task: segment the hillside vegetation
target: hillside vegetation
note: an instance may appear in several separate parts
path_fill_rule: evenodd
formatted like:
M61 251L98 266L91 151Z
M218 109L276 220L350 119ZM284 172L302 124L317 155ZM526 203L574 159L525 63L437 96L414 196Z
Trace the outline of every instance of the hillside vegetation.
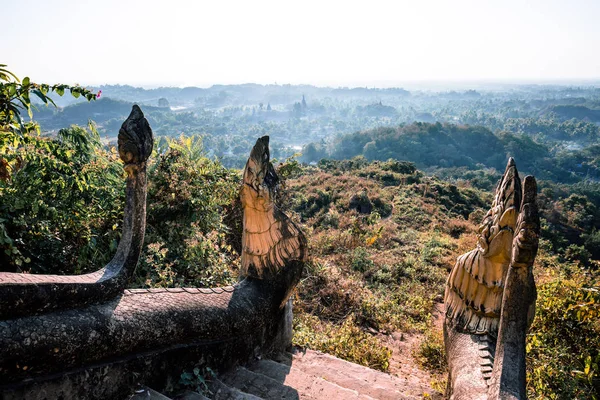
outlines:
M321 161L318 166L305 169L288 182L291 208L296 211L307 231L313 260L298 290L295 321L295 341L361 363L385 370L389 352L373 332L418 331L426 334L419 354L426 366L443 371L441 333L431 328L431 312L435 301L440 301L446 277L457 256L475 248L477 227L491 203L491 192L475 188L466 181L456 184L425 175L409 163L393 161L368 163L364 158L340 161ZM586 196L573 194L563 199L556 190L554 199L548 197L549 188L540 195L543 227L540 251L534 267L538 289L537 315L528 337L528 390L531 398L586 398L599 395L598 365L600 358L600 279L598 255L592 256L585 247L572 244L562 232L570 230L579 231L582 218L598 227L598 212Z
M480 126L465 126L453 124L429 123L417 123L395 127L384 127L337 136L329 145L311 144L306 146L303 151L303 159L308 162L318 161L322 158L346 159L361 155L370 160L385 160L392 158L411 161L421 168L463 168L470 170L491 168L502 170L509 155L518 160L520 169L543 179L566 183L576 182L586 179L600 180L600 145L593 145L580 149L570 149L545 141L537 141L530 135L505 132L494 133L488 129Z
M353 101L353 112L330 100L331 124L338 123L340 133L352 126L355 133L339 136L330 144L321 141L306 147L304 157L314 165L301 165L293 157L276 164L282 182L278 203L302 228L308 237L311 257L295 295L294 342L384 371L389 370L392 351L383 339L390 333L421 333L424 339L416 353L423 365L438 374L437 387L442 390L445 371L441 334L431 321L435 302L441 302L445 279L457 256L474 247L477 227L492 200L492 191L509 154L515 157L521 173L533 173L539 178L542 236L534 270L538 288L536 317L527 338L528 392L531 399L600 399L600 185L598 181L598 126L588 122L539 117L540 109L556 114L561 103L597 108L597 93L592 89L557 89L547 92L524 89L526 100L519 100L502 93L484 95L474 92L440 94L428 103L428 94L416 95L409 107L395 113L374 95L401 102L413 97L401 90L346 89L327 93ZM31 112L30 91L49 104L52 91L94 100L98 95L78 86L34 84L27 77L20 82L0 64L0 270L9 272L75 274L96 270L110 260L120 238L124 198L124 173L114 146L102 142L98 126L60 128L51 135L41 136L38 124L21 120L20 109ZM241 108L209 112L173 113L162 106L150 111L151 124L190 121L190 127L202 122L216 130L207 135L170 135L158 138L148 165L147 229L143 250L131 287L213 286L234 283L239 275L242 213L237 195L241 173L208 156L205 141L225 152L235 143L234 161L248 156L252 137L280 128L282 124L263 124L262 104L259 111ZM321 109L301 102L289 109L293 122L279 137L288 138L314 125L322 127ZM178 95L197 96L199 105L223 104L234 89L225 87L206 91L181 89ZM458 112L462 118L502 129L441 123L398 124L402 118L453 119ZM117 124L126 105L116 101L90 103L110 116L102 129ZM244 141L220 134L231 128L244 132ZM50 114L49 119L73 116L67 108ZM396 127L363 130L391 119ZM243 87L254 94L270 88ZM80 112L90 105L74 104L71 109ZM572 99L574 94L590 95L590 99ZM115 87L115 91L130 93L130 87ZM514 125L514 134L500 131Z
M457 256L473 248L477 226L491 201L491 192L472 185L468 180L450 182L422 173L412 163L394 160L369 162L361 156L347 161L323 160L317 166L305 167L290 159L277 167L285 180L280 202L302 226L309 239L311 258L295 296L294 342L385 371L389 366L391 351L381 340L381 335L397 331L426 333L419 355L427 366L436 366L443 378L443 355L439 332L431 329L433 303L440 301L447 273ZM30 136L17 151L2 154L10 168L5 170L0 181L0 224L3 270L43 273L79 273L96 269L109 259L119 238L123 198L123 177L114 148L106 149L100 144L93 130L74 127L61 131L56 139ZM583 398L598 394L598 369L600 341L600 287L597 252L599 216L597 205L598 187L547 185L539 196L543 219L543 238L535 269L539 292L537 316L528 339L529 391L532 398ZM135 276L134 287L211 286L235 282L238 273L241 213L236 199L240 174L204 157L200 139L184 137L167 141L165 148L158 147L149 165L148 224L145 246ZM4 150L10 141L8 134L3 134ZM495 174L484 179L495 180Z

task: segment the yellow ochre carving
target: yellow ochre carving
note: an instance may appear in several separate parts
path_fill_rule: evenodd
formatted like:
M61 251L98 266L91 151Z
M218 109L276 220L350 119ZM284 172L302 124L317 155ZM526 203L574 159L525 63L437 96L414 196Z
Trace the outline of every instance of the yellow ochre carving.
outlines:
M521 200L521 183L514 160L510 158L503 176L497 186L492 207L485 216L478 230L478 243L475 249L459 257L448 278L445 291L446 319L460 331L475 334L484 334L497 335L505 279L511 259L512 243Z
M258 140L252 151L245 168L241 193L241 201L244 209L242 247L242 276L252 276L258 278L263 278L275 274L288 262L295 260L304 261L306 257L306 239L297 226L273 204L278 178L269 160L268 137L263 137Z

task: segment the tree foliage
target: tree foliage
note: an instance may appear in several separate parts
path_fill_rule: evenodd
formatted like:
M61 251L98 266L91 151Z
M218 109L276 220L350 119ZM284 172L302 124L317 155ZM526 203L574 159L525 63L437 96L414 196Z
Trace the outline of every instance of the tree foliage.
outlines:
M67 89L74 98L83 96L89 101L96 99L96 94L80 86L37 84L27 77L21 80L0 63L0 247L3 251L0 255L0 261L4 269L13 270L26 269L33 272L58 272L66 270L84 270L87 263L93 265L105 258L97 248L98 241L94 232L98 230L102 231L104 241L114 242L114 235L106 234L103 224L110 224L114 219L113 215L98 212L97 206L101 210L110 209L109 204L118 203L116 193L110 189L117 186L111 179L121 174L115 169L114 156L99 153L100 141L95 127L91 124L89 130L76 127L61 129L54 138L44 138L39 135L39 126L33 119L33 104L30 97L35 96L47 105L55 105L48 93L54 92L62 96ZM59 243L71 248L64 254ZM25 121L21 115L24 110L31 120Z
M8 70L4 64L0 64L0 132L8 130L13 132L22 134L34 130L39 130L39 126L33 121L25 122L22 117L22 112L26 111L30 119L33 120L33 112L34 106L31 99L34 95L45 104L57 106L49 95L52 91L62 97L67 89L74 98L79 98L81 95L89 101L95 100L98 95L87 89L78 85L72 85L60 84L50 85L44 83L40 84L32 82L30 78L26 77L21 80L13 73Z
M103 150L95 128L91 124L88 129L75 126L60 130L55 138L46 138L33 134L25 134L19 138L19 146L13 147L10 139L11 133L0 136L0 147L5 168L0 184L0 245L4 251L0 255L0 263L4 270L18 271L23 270L35 273L79 273L93 270L105 263L116 248L120 232L120 217L122 213L124 180L116 152Z

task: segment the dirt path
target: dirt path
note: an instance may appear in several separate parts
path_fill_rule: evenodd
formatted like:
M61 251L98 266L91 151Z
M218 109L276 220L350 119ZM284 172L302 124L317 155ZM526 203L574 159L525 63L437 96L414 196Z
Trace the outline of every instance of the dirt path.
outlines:
M424 334L416 333L403 333L397 332L390 335L380 335L379 337L382 342L394 352L390 361L389 373L406 379L408 384L422 393L427 393L431 396L424 398L437 399L443 399L443 394L432 388L432 381L443 379L442 377L437 377L421 367L415 359L413 354L420 344L424 337ZM433 312L432 329L441 331L443 320L443 304L436 303Z

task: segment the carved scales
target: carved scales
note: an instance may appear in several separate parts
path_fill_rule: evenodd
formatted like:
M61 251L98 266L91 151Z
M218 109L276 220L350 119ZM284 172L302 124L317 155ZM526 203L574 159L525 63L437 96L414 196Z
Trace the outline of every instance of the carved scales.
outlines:
M306 239L297 226L284 214L277 209L274 200L276 188L279 180L269 159L269 137L265 136L257 140L245 167L241 192L241 201L244 208L242 247L242 275L258 278L264 278L275 275L281 267L293 260L304 261L306 257Z
M484 334L497 335L505 278L510 263L512 242L521 200L521 184L513 158L508 163L505 172L496 189L495 198L479 229L477 248L459 257L448 278L445 294L446 316L459 331L475 334Z

